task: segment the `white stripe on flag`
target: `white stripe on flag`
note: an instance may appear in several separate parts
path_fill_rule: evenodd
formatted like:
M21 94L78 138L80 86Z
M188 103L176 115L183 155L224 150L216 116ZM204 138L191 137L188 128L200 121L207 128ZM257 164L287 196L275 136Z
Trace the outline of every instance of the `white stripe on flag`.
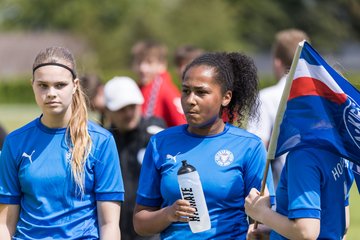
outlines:
M313 65L307 63L305 59L300 58L294 75L294 80L298 78L305 77L313 78L318 80L320 81L329 87L333 92L338 93L344 93L343 91L328 72L323 66Z

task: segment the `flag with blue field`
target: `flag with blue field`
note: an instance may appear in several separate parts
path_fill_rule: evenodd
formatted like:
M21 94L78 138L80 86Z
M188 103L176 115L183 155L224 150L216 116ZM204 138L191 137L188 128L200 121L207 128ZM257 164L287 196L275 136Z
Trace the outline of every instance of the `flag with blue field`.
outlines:
M326 63L324 59L305 41L303 46L291 86L290 93L281 125L277 144L276 157L293 149L308 147L315 147L325 149L351 161L360 166L360 92L353 86L340 74Z

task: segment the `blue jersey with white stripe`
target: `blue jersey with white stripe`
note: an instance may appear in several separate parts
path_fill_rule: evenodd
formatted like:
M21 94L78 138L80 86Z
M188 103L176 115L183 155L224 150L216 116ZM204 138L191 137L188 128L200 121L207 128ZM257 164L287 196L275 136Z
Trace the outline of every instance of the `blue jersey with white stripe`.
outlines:
M198 136L187 132L187 125L177 126L163 131L152 137L148 145L143 162L137 195L137 204L154 207L165 207L173 204L177 199L181 199L177 177L177 172L181 165L181 161L185 160L196 168L200 176L211 221L211 229L207 231L193 234L187 223L173 223L161 233L161 239L245 239L248 226L247 217L244 210L244 200L252 187L260 189L265 165L266 152L264 146L258 137L242 129L226 124L224 131L220 134L209 136ZM273 193L271 172L268 180Z
M14 239L98 239L99 237L96 201L123 201L124 191L118 156L114 139L109 132L93 123L88 122L88 130L92 140L92 147L90 155L85 164L85 192L83 196L78 191L72 178L70 160L71 154L65 140L65 128L55 129L44 126L38 118L7 136L0 158L0 204L20 204L20 214Z
M318 239L342 239L345 229L345 206L348 205L348 192L352 183L353 177L344 160L328 151L312 148L296 150L289 153L286 161L276 193L277 211L290 219L307 218L315 218L320 220L320 233ZM271 232L271 239L286 239L275 232Z

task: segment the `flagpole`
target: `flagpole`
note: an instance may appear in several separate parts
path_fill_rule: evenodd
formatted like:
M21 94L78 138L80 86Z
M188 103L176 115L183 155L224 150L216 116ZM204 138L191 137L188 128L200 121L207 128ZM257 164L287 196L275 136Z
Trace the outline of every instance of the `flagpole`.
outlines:
M275 155L277 146L277 142L280 130L280 125L282 121L290 91L293 79L298 62L305 40L304 40L298 44L289 72L287 76L285 85L280 102L277 112L274 125L273 127L271 136L267 153L267 158L265 167L263 177L260 193L260 196L263 196L265 191L266 181L271 161L275 159ZM254 224L254 229L258 228L257 227L258 223L256 220Z

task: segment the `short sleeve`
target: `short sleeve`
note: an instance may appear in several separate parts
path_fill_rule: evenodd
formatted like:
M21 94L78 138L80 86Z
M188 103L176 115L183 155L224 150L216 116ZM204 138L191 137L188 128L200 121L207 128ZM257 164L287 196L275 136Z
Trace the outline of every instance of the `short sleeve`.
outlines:
M266 151L264 146L260 141L254 150L252 155L247 162L246 167L246 173L244 177L245 179L245 194L248 195L251 189L251 188L255 188L259 190L261 189L261 184L264 173L266 162ZM275 195L272 176L272 172L270 167L267 175L266 184L269 191L270 197L270 201L272 205L275 203Z
M95 186L96 200L101 201L124 201L124 189L121 171L120 166L119 158L115 142L112 136L109 136L106 142L102 145L102 149L94 167L95 177Z
M288 178L288 192L289 206L288 204L289 213L288 217L291 219L300 218L320 218L321 209L320 205L321 197L321 185L320 187L321 179L321 174L316 165L317 159L311 154L309 154L305 151L293 151L295 152L290 152L287 158L288 170L288 176L292 176Z
M161 175L159 170L156 167L156 163L159 158L159 154L156 150L156 141L154 137L152 137L147 147L141 169L136 201L138 204L146 206L155 207L161 206L162 202L162 198L160 190Z
M5 140L4 146L1 152L0 157L0 203L7 204L20 204L21 193L21 189L18 177L18 169L15 157L11 153L10 144Z

